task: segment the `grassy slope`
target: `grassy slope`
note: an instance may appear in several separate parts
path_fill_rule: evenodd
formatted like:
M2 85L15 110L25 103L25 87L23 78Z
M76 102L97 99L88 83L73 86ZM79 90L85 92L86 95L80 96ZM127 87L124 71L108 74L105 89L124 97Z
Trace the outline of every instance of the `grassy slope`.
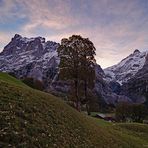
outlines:
M126 148L131 147L137 148L141 147L145 147L148 143L148 126L139 124L118 124L116 125L86 116L76 111L67 105L59 99L51 95L29 88L19 81L9 76L10 75L0 73L0 122L1 126L0 135L1 142L0 143L0 147L8 147L8 145L12 146L23 147L61 147L59 148L73 147L71 148L78 147L91 148L95 147L99 148L104 147L111 147L115 148L124 147Z
M6 73L4 73L0 72L0 81L3 82L15 85L25 87L29 87L21 81L16 79L16 78L13 77Z

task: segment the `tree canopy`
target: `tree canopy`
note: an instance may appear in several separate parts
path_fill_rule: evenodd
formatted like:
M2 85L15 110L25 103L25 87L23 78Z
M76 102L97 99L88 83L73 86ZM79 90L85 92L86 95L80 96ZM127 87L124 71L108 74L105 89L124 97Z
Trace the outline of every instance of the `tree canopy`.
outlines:
M87 38L83 38L79 35L73 35L67 39L65 38L61 40L61 44L58 49L58 55L60 58L60 65L59 63L60 74L59 72L60 79L65 80L69 80L73 82L74 86L76 102L77 109L79 109L79 107L82 102L81 98L80 98L78 89L80 89L84 88L84 99L87 103L88 98L87 97L88 88L91 89L94 87L95 79L95 57L94 59L96 49L95 48L92 42ZM84 87L78 87L81 86L84 85Z

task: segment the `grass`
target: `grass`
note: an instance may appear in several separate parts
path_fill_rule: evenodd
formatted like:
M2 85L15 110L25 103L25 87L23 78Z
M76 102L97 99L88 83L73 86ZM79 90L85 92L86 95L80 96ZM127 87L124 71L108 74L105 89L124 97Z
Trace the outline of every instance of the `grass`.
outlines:
M91 116L93 117L97 115L97 114L101 114L106 117L115 117L115 113L107 113L95 112L91 112Z
M1 73L0 76L0 123L1 127L0 132L0 147L18 147L22 148L31 147L47 147L52 148L56 147L61 148L78 148L76 147L85 148L121 148L140 148L148 146L148 141L147 139L148 135L147 128L148 130L148 125L140 124L115 124L109 123L99 119L92 118L78 112L66 104L60 99L52 95L39 91L30 88L21 83L22 82L15 79L6 74Z
M20 86L29 87L21 81L16 79L16 78L13 77L6 73L0 72L0 78L1 82L4 81L6 83L15 85Z
M97 124L98 123L99 126L103 126L104 127L113 125L113 123L105 121L106 120L100 119L96 119L98 118L91 117L93 121L94 120Z

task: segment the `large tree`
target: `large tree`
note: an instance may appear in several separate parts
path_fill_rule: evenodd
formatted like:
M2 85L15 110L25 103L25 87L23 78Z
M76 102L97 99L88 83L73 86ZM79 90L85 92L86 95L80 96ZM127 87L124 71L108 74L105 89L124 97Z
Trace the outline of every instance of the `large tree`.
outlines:
M90 115L90 101L91 101L89 97L88 96L88 89L92 89L94 87L95 81L95 60L94 56L95 54L95 50L96 50L92 42L87 38L81 38L81 57L80 55L81 59L81 68L80 77L82 81L82 82L84 85L84 95L86 106L86 110L87 108L88 115Z
M83 87L78 88L83 84L84 92L85 99L83 101L85 100L85 103L88 104L89 102L87 96L88 88L93 88L95 80L95 57L94 59L95 52L95 48L92 42L87 38L82 38L81 36L77 35L73 35L67 39L63 39L61 40L61 44L58 49L58 54L60 58L60 62L59 66L60 70L60 78L64 80L70 80L73 82L74 86L76 102L76 106L79 111L81 106L82 101L80 97L79 96L79 89Z

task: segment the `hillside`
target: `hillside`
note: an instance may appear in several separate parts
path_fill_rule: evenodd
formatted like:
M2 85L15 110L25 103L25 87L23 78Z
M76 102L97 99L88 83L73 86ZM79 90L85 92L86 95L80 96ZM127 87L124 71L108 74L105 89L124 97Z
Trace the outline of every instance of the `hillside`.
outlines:
M26 85L21 81L9 75L10 74L0 72L0 81L3 82L15 85L23 87L29 87Z
M122 147L129 148L133 147L135 148L144 147L148 145L148 125L140 124L113 124L89 117L78 112L64 103L64 102L57 98L49 94L29 88L19 81L12 77L7 74L0 73L0 119L1 128L0 137L0 147L32 147L47 147L51 148L56 147L62 148L71 147L97 148L106 147L115 148Z

